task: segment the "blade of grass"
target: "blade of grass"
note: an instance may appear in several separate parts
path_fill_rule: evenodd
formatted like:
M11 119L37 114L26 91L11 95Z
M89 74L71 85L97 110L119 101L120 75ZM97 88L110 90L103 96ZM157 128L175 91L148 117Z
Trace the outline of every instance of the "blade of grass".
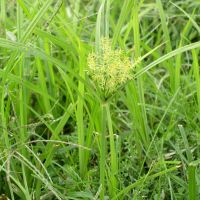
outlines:
M199 34L200 32L200 28L196 21L193 19L193 17L186 12L180 7L174 3L170 1L171 5L172 4L182 12L184 13L184 15L188 17L188 18L191 22L198 32Z
M113 48L116 44L119 36L124 23L128 16L130 12L133 5L133 1L129 0L125 0L127 1L124 1L120 14L119 18L117 22L117 24L114 30L114 34L112 40L112 42Z
M96 45L95 48L96 46L96 52L99 52L100 42L102 36L106 36L104 34L104 28L103 26L103 31L102 28L103 25L104 27L104 24L102 25L103 13L104 15L103 11L104 13L105 0L103 0L98 11L96 25L95 41Z
M190 149L187 137L184 129L182 125L178 125L179 130L183 139L184 145L186 150L186 154L187 156L188 162L192 162L193 158L192 159L192 154Z
M196 190L196 179L195 181L196 175L195 177L196 166L192 164L191 164L193 160L193 157L190 149L188 140L184 129L182 125L180 125L178 126L181 133L186 151L187 159L189 163L188 167L187 165L188 177L188 188L189 196L189 200L196 200L197 195Z
M112 199L112 200L119 199L120 196L125 195L131 190L138 186L139 186L145 181L143 180L148 181L158 177L166 174L173 171L175 171L181 166L175 166L164 170L151 175L148 175L146 178L146 176L141 178L134 183L128 186L122 190L113 198Z
M27 111L25 106L26 96L25 90L22 83L22 85L18 86L20 87L19 92L20 112L19 116L20 120L20 139L22 143L25 143L27 137L26 132L27 134L26 126L25 126L27 123ZM24 163L21 163L23 176L24 183L27 193L29 190L27 178L28 176L28 172L27 170L23 164ZM23 71L25 64L24 66L24 61L22 56L22 59L20 63L18 64L20 65L19 68L20 68L19 70L21 81L24 79L24 71ZM30 158L29 157L25 149L22 149L22 155L26 157L26 158ZM29 194L29 198L31 198L30 196Z
M21 6L19 7L21 7L23 11L30 20L31 16L31 15L28 9L23 1L24 0L17 0L18 3L17 4Z
M37 25L38 23L50 7L53 1L54 0L47 0L47 1L43 3L42 7L40 9L31 21L24 32L22 36L21 42L25 42L30 36L33 31Z
M85 92L85 90L84 83L81 81L79 81L78 86L78 90L81 95L81 96L78 96L77 107L76 116L77 120L78 136L78 144L82 146L85 146L85 140L84 121L84 108L83 110L84 99L80 97L82 96L83 97ZM79 45L80 50L79 53L79 74L82 79L85 79L85 71L84 67L85 65L85 61L84 56L85 58L85 53L83 49L81 42ZM85 164L85 153L83 149L81 148L79 148L79 165L80 173L81 177L84 177L86 175L87 171L87 167Z
M155 66L172 57L184 52L189 51L193 49L198 48L200 47L200 42L195 42L197 43L192 43L176 49L176 50L171 51L171 52L164 55L156 60L152 62L148 65L142 69L138 71L135 75L135 79L136 78L142 75L149 70Z
M176 57L176 61L174 62L176 62L175 75L175 90L177 90L180 86L180 79L181 73L180 75L181 71L180 73L182 62L182 54L178 54ZM184 42L184 40L187 36L191 28L191 21L189 20L183 30L181 34L181 39L179 44L179 48L183 46Z
M164 12L161 0L156 0L156 2L159 12L161 20L161 23L163 31L165 41L167 41L166 46L166 53L168 53L172 51L172 47L171 42L169 31L166 21L166 19L165 12ZM169 59L166 63L167 64L170 76L170 85L173 92L174 90L174 85L175 75L173 63L173 59Z
M188 188L189 196L189 200L196 200L198 199L197 194L196 179L195 181L196 175L195 176L196 172L196 166L192 165L189 165L188 168Z
M105 19L105 35L108 39L109 38L109 34L110 30L109 32L110 26L110 22L109 24L110 18L110 14L111 0L107 0L106 3Z
M5 33L6 27L5 29L6 25L6 1L5 0L1 0L0 5L0 12L1 10L0 15L0 27L1 31L0 29L0 35L4 36L7 34Z
M55 81L55 75L53 65L51 62L48 62L46 68L47 80L49 84L49 86L50 94L54 97L56 97L56 89L57 89ZM47 38L44 38L44 45L45 53L50 56L51 56L51 47L49 43Z
M74 8L73 22L73 27L75 31L76 31L78 23L79 12L80 6L80 2L82 1L78 0L76 1L74 1L74 5L75 9Z
M40 59L38 58L36 58L36 64L38 72L39 84L41 88L42 94L43 94L41 99L43 102L44 113L50 113L51 115L51 105L49 100L47 96L45 95L48 94L47 84L46 82L46 78L44 72L43 65Z
M197 50L192 50L193 66L193 71L196 83L196 89L197 97L198 109L199 114L200 112L200 81L199 68L199 64L198 57L199 51Z
M130 112L132 120L133 120L134 127L134 130L136 126L136 134L133 130L135 141L136 139L137 147L137 151L139 156L139 160L142 160L142 151L148 147L149 139L149 135L147 123L145 104L144 97L144 92L143 77L138 78L138 88L135 81L131 81L127 88L126 92L127 94L127 105L131 112ZM140 45L140 40L139 19L139 5L137 1L134 1L132 11L132 22L133 22L132 26L133 26L134 39L135 59L134 57L135 62L140 59L141 53ZM140 61L137 66L136 71L140 71L142 69L142 65ZM139 104L141 105L143 106L139 106Z

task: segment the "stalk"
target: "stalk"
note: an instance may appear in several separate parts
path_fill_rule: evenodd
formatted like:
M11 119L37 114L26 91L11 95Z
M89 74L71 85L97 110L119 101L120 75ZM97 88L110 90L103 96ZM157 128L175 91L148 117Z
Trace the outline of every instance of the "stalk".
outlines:
M105 192L105 176L106 160L106 153L107 155L106 148L106 116L106 112L107 102L102 102L101 105L101 128L100 145L100 180L101 188L100 199L103 200L104 200Z
M111 184L111 194L113 198L116 194L116 192L118 185L116 177L118 173L118 163L117 158L116 147L114 137L113 129L112 125L112 121L110 111L110 106L108 102L106 105L107 120L109 132L110 149L111 155L110 154L111 166L110 178Z

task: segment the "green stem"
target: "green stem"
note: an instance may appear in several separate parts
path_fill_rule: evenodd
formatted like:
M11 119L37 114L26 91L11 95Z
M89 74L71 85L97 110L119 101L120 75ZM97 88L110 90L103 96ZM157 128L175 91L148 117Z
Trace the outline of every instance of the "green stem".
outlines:
M117 155L115 145L114 133L113 132L112 121L110 111L110 107L108 102L106 105L107 120L109 132L110 149L111 155L110 154L111 166L111 179L110 177L111 185L111 194L113 198L116 194L117 186L117 184L118 186L116 177L118 173Z
M101 188L100 199L103 200L104 200L105 190L105 175L106 159L106 128L106 109L107 103L103 102L102 101L101 108L101 121L102 125L101 129L100 146L100 180Z

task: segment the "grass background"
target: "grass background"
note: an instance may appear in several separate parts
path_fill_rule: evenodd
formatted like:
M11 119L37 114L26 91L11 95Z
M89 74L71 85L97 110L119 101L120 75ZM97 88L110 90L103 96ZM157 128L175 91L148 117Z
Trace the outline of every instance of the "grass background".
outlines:
M200 1L196 0L174 1L154 0L81 0L48 0L44 1L36 0L0 0L0 132L0 194L4 194L11 199L37 200L50 199L151 199L155 200L166 199L199 199L199 190L200 178L199 173L200 113L199 40L200 29L199 20ZM87 74L87 54L98 49L101 36L109 36L112 40L113 47L119 47L124 50L133 62L142 56L142 61L136 67L133 79L114 95L108 106L103 105Z

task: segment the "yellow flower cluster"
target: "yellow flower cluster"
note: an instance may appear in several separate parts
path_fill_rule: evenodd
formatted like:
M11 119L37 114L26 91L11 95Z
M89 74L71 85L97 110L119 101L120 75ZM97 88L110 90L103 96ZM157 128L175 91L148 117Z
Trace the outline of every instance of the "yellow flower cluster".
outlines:
M133 66L123 50L119 49L113 50L111 46L111 42L110 39L106 38L102 38L100 48L98 53L90 53L88 56L88 61L87 59L89 70L88 68L88 72L92 79L105 94L111 94L130 79L132 78L132 70Z

